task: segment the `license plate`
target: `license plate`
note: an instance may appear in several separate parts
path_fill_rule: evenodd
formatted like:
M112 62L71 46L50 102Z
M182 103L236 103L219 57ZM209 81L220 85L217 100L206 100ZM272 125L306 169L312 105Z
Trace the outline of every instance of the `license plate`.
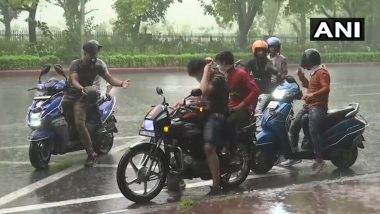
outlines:
M279 103L278 101L272 101L268 104L267 108L270 109L276 109Z
M155 133L150 131L140 130L139 133L139 135L151 137L155 137Z

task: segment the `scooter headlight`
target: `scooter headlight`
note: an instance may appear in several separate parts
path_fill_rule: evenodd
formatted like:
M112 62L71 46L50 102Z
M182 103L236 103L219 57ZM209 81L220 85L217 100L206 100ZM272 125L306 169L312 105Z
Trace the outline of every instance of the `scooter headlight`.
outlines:
M285 90L275 89L275 90L272 94L272 96L276 99L280 100L284 98L286 93L286 92Z
M41 112L37 113L30 113L30 124L28 124L32 127L38 127L40 126L42 122L41 121Z

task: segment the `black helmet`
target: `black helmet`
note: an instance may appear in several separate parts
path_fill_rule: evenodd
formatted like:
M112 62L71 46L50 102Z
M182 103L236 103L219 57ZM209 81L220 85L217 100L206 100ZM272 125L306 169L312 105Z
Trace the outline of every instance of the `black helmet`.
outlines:
M313 67L321 64L321 57L319 52L318 51L318 50L312 48L304 51L301 61L301 67L309 70Z
M96 57L96 56L99 51L99 46L93 42L86 42L83 46L83 51L84 51L92 57Z

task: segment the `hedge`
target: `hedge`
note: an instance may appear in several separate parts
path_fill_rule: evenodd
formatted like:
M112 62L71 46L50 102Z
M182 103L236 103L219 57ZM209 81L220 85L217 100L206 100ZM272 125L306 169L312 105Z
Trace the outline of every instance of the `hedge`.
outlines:
M185 66L188 62L188 61L194 58L203 58L209 56L213 57L217 54L204 53L202 54L192 54L170 55L121 55L123 54L108 55L100 56L107 63L109 67L160 67ZM0 70L21 69L33 69L40 68L43 64L50 63L60 63L61 61L57 56L46 56L42 57L34 56L24 55L22 56L0 56ZM322 53L323 62L329 63L352 62L380 62L380 52L341 52L337 53ZM286 56L288 60L288 63L298 63L302 53L288 53ZM235 58L245 61L249 60L253 55L250 53L236 53Z
M42 65L47 64L59 63L60 61L59 57L53 56L45 56L41 57L30 55L22 55L20 56L0 56L0 70L13 69L29 69L40 68Z
M184 54L180 55L156 55L152 56L144 55L137 55L133 56L125 55L116 55L104 56L103 58L107 63L111 67L143 67L178 66L182 66L186 65L188 61L194 58L203 58L209 56L213 57L217 54ZM322 53L323 62L330 63L353 62L380 62L380 52L343 52L339 53ZM299 63L301 55L301 53L290 53L286 55L289 63ZM246 61L253 57L251 53L236 53L235 56L236 60L239 59Z

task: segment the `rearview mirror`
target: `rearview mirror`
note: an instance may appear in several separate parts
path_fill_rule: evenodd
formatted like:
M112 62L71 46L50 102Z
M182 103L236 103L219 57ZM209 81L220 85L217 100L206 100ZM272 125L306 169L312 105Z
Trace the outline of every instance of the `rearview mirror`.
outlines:
M163 95L163 91L160 87L156 87L156 91L158 95Z
M54 67L55 71L60 75L64 77L65 77L66 81L67 79L67 78L65 74L61 65L59 64L55 64Z
M290 75L287 75L285 78L285 80L289 83L296 83L296 81L294 77Z
M41 77L49 72L51 68L51 65L47 64L43 66L40 73L39 78L39 84L41 81Z
M202 90L198 88L199 89L193 89L191 92L191 96L195 96L195 97L203 95L202 94Z

